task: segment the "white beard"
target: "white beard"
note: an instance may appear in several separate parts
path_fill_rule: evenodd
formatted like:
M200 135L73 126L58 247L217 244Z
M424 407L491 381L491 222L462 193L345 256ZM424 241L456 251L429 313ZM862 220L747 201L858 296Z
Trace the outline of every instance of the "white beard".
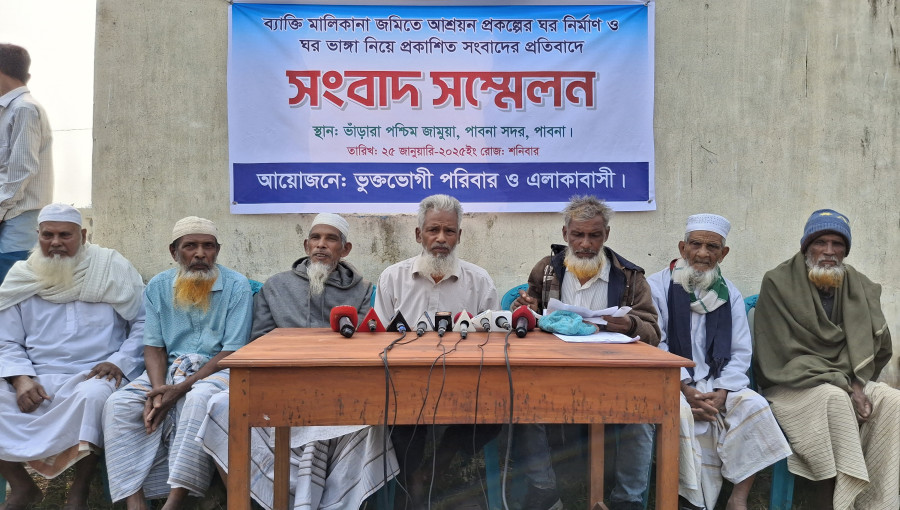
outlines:
M588 279L602 272L607 261L607 259L603 251L601 250L591 258L581 258L575 255L567 246L564 260L564 264L567 270L580 280Z
M28 263L37 276L39 281L48 287L57 287L68 288L72 286L76 269L86 256L83 244L73 256L63 256L57 255L45 256L39 248L33 250L28 259Z
M330 275L334 270L336 266L319 262L315 262L309 261L307 268L307 273L310 289L310 294L316 296L321 295L324 291L326 281Z
M687 292L701 292L709 289L715 282L718 276L718 265L708 270L702 271L694 269L685 259L680 259L677 267L679 270L673 271L672 277L674 283L681 285Z
M452 273L457 265L457 259L454 248L451 252L444 256L436 256L427 251L423 250L421 256L424 272L434 277L438 277L442 278Z

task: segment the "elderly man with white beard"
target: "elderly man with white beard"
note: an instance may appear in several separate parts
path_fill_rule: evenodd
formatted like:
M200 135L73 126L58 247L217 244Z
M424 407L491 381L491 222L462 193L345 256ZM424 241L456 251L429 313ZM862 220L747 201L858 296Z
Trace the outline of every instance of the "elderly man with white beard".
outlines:
M143 280L133 266L116 251L87 243L80 212L65 204L52 204L43 208L38 215L38 244L26 261L16 262L0 288L0 376L6 379L0 385L0 472L10 483L12 493L4 508L8 510L25 509L41 501L43 494L22 466L22 461L47 478L54 477L75 464L75 474L64 510L86 510L90 480L104 445L101 429L101 416L104 403L117 386L139 375L144 366L141 353L144 312L142 305Z
M643 269L629 261L605 245L609 237L612 208L594 196L573 196L563 211L562 237L568 245L551 244L551 255L543 258L533 268L528 278L528 291L514 301L513 308L525 304L541 314L552 298L567 304L598 310L614 306L627 306L632 309L622 317L605 316L607 330L624 334L655 346L659 341L657 317ZM635 510L644 508L642 497L649 483L649 471L652 458L653 426L649 424L610 425L618 428L619 438L615 464L615 484L610 495L610 510ZM518 437L516 449L526 458L525 469L530 482L529 501L552 501L556 485L555 474L549 462L549 445L543 425L523 425L516 427L514 437ZM562 508L534 504L525 508Z
M820 209L811 214L805 226L798 254L766 273L761 287L754 324L756 352L754 367L758 382L794 451L787 464L791 472L817 482L816 494L821 496L815 508L869 510L896 509L900 504L900 392L875 380L892 358L891 336L880 303L881 287L844 261L851 248L851 231L848 217L830 209Z
M735 486L727 503L727 510L746 510L748 494L758 471L788 456L791 452L765 399L748 388L751 356L751 337L742 295L732 282L722 277L719 265L730 250L724 243L731 227L726 218L713 214L696 214L688 218L684 238L678 245L680 256L665 269L648 277L658 314L661 333L660 348L695 362L694 368L681 368L681 393L679 472L679 492L683 509L714 508L725 478Z
M433 318L436 312L446 311L454 314L465 310L473 314L488 310L496 310L499 305L498 295L492 279L484 269L457 257L456 249L461 238L462 206L458 200L448 195L438 194L427 197L420 202L415 239L423 248L419 255L392 265L382 272L377 289L375 307L376 313L386 324L398 311L413 325L425 311ZM398 498L398 507L418 510L426 504L420 491L428 474L421 470L413 473L421 462L424 449L426 427L403 426L393 428L392 438L396 450L400 452L402 485L410 489L412 502L410 507ZM499 432L499 427L490 425L480 425L473 430L470 426L449 426L441 438L435 464L442 468L446 468L458 450L471 454Z
M345 257L351 253L352 244L349 240L350 224L338 214L322 213L314 217L303 245L306 255L293 263L291 270L276 274L269 278L255 298L251 341L277 328L294 328L329 327L332 307L348 305L354 307L362 318L369 310L373 287ZM291 429L291 466L292 508L319 509L358 509L365 499L383 485L385 477L382 455L384 451L383 428L362 426L323 426L319 427L295 427ZM273 507L274 446L273 428L253 428L251 436L252 466L250 491L253 498L265 509ZM210 399L207 418L203 422L198 437L219 466L227 470L229 395L224 391ZM389 477L397 471L393 450L389 449L387 457Z
M218 366L220 360L247 343L251 324L251 289L246 277L215 262L221 248L216 227L211 220L190 216L177 221L173 229L169 251L178 267L159 273L148 283L144 296L146 315L144 335L144 355L146 370L139 378L111 396L105 405L103 426L110 493L114 502L125 498L128 510L146 510L146 498L168 497L163 509L173 510L181 507L187 495L203 496L210 483L214 468L212 460L196 439L198 429L206 414L208 401L213 395L228 389L229 371Z

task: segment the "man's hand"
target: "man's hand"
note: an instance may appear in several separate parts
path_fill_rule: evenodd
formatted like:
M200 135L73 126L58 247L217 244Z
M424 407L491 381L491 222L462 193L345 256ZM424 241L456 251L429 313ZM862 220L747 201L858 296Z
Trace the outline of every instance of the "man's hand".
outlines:
M148 392L143 415L146 433L149 434L156 430L163 421L168 412L186 392L190 390L190 387L185 388L180 385L163 385Z
M534 297L529 296L525 290L519 290L519 297L514 300L511 306L511 309L514 310L520 306L527 306L540 314L540 310L536 310L537 305L537 301Z
M864 385L858 381L854 381L851 384L851 398L858 421L861 424L867 422L871 416L872 410L872 404L868 397L864 393Z
M95 377L99 379L104 378L108 381L115 379L115 387L118 388L124 375L121 369L111 362L101 362L95 366L87 376L87 380Z
M606 331L624 334L628 334L632 330L634 323L628 314L622 317L604 316L602 318L607 321L606 327Z
M719 390L709 393L703 393L688 385L682 383L682 392L691 408L695 420L702 421L711 422L715 420L720 411L718 406L712 404L718 400L707 398L711 395L715 395L719 392L722 392L721 405L721 409L724 411L725 390Z
M723 389L719 389L706 393L701 393L697 396L716 409L719 413L724 414L726 411L726 406L727 390Z
M13 378L12 383L16 390L18 407L22 412L27 413L32 412L38 408L44 400L51 401L42 385L29 376L22 375Z

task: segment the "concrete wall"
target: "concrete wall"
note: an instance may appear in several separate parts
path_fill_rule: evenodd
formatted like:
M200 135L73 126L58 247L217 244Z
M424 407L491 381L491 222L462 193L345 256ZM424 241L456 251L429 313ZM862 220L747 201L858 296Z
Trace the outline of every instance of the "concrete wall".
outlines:
M746 295L756 293L763 273L797 252L803 225L811 210L832 207L851 217L854 238L849 262L883 285L882 302L892 331L900 332L900 265L892 258L900 252L900 209L896 196L900 187L900 32L898 0L841 1L827 0L663 0L656 7L656 182L658 211L620 214L613 219L610 246L652 272L673 259L688 214L715 211L733 222L724 270ZM193 213L218 222L224 247L219 261L260 281L285 268L300 255L311 215L231 216L229 210L226 110L227 2L222 0L98 0L95 78L93 217L95 241L121 250L147 278L172 265L166 248L173 221ZM524 280L533 263L548 253L548 243L561 241L561 218L554 214L475 214L464 217L460 256L488 269L502 291ZM407 216L350 216L354 248L349 258L372 281L386 266L417 253L414 237L415 217ZM898 382L896 362L885 373L885 380Z

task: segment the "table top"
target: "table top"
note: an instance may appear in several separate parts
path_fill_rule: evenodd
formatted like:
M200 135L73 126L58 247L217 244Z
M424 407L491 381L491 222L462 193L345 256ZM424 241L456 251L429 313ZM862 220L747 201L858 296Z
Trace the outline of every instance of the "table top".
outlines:
M378 333L358 332L349 339L327 328L277 328L220 361L220 366L231 368L275 368L336 366L383 367L382 353L389 344L401 336L397 333ZM693 362L641 342L624 344L586 343L569 343L545 332L533 331L523 338L519 338L513 333L509 338L509 362L514 366L648 367L659 368L673 368L693 366ZM441 338L434 331L417 338L414 332L410 332L387 353L390 366L406 366L429 365L445 351L449 353L444 360L447 365L462 365L481 364L488 366L505 364L505 332L470 332L464 341L458 332L450 331Z

